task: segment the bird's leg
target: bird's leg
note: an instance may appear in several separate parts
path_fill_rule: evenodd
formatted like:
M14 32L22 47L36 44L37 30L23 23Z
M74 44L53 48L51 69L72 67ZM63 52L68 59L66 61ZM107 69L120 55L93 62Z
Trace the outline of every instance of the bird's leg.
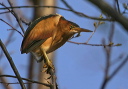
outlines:
M54 67L52 63L48 57L44 49L42 47L41 50L43 53L46 63L47 66L53 69L54 69Z

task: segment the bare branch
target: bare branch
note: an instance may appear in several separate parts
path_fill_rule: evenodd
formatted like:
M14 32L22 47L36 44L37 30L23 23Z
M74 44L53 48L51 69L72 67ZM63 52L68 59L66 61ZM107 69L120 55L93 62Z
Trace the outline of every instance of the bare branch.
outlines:
M117 0L115 0L117 7L117 11L120 13L119 1Z
M12 28L11 30L15 30L16 31L23 37L23 34L11 25L7 22L2 19L0 19L2 21Z
M8 11L3 11L5 12L0 12L0 14L2 14L11 13Z
M23 80L24 80L34 83L41 84L48 87L51 87L51 85L44 83L36 81L30 79L24 78L20 78ZM17 78L16 76L10 75L0 75L0 77L6 77Z
M11 10L3 4L1 2L0 5L1 5L7 9L8 11L12 13L12 14L16 19L23 33L25 32L20 20L18 16L13 9L13 8L11 9L13 10ZM11 7L12 7L12 6L10 2L8 1L10 3Z
M96 31L99 26L103 23L105 22L97 21L99 22L94 22L94 28L95 26L94 30L91 35L85 43L88 44L89 41L92 37ZM103 18L102 15L102 13L99 18Z
M36 5L33 5L29 6L16 6L3 8L0 8L1 9L14 8L54 8L63 10L68 11L70 11L76 14L76 12L78 16L82 17L86 18L84 17L95 20L108 21L114 21L111 19L105 19L101 18L103 19L96 17L92 17L85 14L81 12L76 11L69 9L64 8L56 6L44 6ZM1 3L0 2L0 4L1 4Z
M6 39L5 44L6 48L9 44L10 43L14 40L12 40L12 35L14 34L14 30L13 32L12 30L8 36L7 41ZM2 49L0 53L0 59L1 57L2 59L3 55Z
M7 86L11 84L21 84L18 82L13 82L15 83L7 82L0 82L1 83ZM31 82L26 82L28 83L23 83L26 84L34 84ZM7 87L6 89L8 89ZM38 84L38 83L37 82L37 84Z
M110 66L110 62L111 48L109 47L104 47L104 49L106 57L106 61L105 68L103 81L101 85L101 88L99 89L105 89L106 86L108 82L109 72ZM105 44L105 40L103 38L103 44Z
M105 89L106 86L108 82L109 74L110 67L111 61L111 56L112 48L110 47L104 47L105 55L106 55L106 59L105 72L103 81L101 87L101 89ZM109 38L110 43L111 43L113 38L115 26L114 21L111 25L111 28ZM103 44L105 44L105 40L103 40Z
M65 0L61 0L70 10L74 10Z
M112 79L119 71L127 62L128 60L128 55L123 61L113 72L113 73L109 76L108 81Z
M20 74L19 74L17 69L11 57L6 48L0 38L0 45L2 49L8 60L15 74L16 75L19 82L22 88L22 89L26 89L24 84L23 83L22 78L21 80Z
M122 24L124 28L126 28L124 29L128 31L128 19L123 16L115 10L108 4L105 2L103 1L105 0L87 0L93 3L94 4L100 8L98 9L100 9L105 12L109 15L115 20L121 24L121 26Z
M107 44L91 44L87 43L89 44L85 43L82 43L70 41L68 41L68 42L79 45L83 45L96 46L105 46L112 47L117 46L121 46L121 44L109 44L111 43Z

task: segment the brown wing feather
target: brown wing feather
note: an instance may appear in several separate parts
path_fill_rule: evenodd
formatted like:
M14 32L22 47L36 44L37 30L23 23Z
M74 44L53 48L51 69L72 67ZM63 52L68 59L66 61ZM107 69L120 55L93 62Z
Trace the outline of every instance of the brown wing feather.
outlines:
M21 49L21 53L27 53L31 51L36 47L41 45L45 40L52 36L55 29L53 28L55 28L53 23L48 21L48 18L47 20L43 21L45 20L40 21L35 27L28 32L27 31L27 35L25 35L25 36L22 43Z

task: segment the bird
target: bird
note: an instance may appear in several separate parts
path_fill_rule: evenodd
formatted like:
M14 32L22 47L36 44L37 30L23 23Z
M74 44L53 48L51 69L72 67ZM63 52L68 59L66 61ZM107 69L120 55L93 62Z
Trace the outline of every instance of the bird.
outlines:
M34 54L38 62L40 62L44 59L46 60L44 60L46 64L47 65L53 68L53 66L50 60L47 55L47 54L52 52L59 48L63 45L76 34L78 34L78 35L82 32L92 32L92 31L87 29L81 28L76 23L66 20L62 15L58 14L49 14L51 15L43 16L41 17L32 22L31 22L26 31L24 35L23 40L21 46L21 54L26 53L30 53Z

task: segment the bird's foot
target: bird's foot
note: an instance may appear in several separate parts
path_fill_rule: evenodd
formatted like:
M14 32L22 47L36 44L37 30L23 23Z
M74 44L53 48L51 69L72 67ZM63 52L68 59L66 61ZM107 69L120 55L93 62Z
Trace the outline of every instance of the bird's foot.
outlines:
M45 62L44 68L47 68L45 72L48 73L50 73L50 71L55 69L53 63L52 65L52 61L50 60L49 60Z
M48 60L46 63L48 67L52 68L53 70L54 68L54 66L51 60Z

